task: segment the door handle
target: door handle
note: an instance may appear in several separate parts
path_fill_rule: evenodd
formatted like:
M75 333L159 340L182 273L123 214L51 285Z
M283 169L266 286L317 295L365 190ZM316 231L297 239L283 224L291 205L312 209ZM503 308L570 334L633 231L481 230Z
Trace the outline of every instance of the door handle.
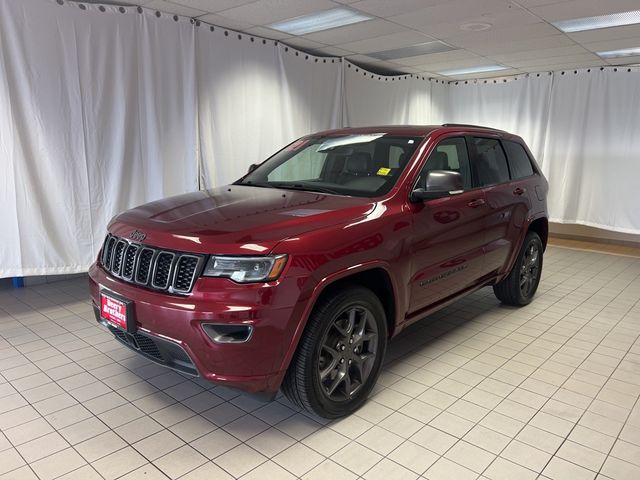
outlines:
M486 203L484 199L477 199L470 201L467 205L472 208L477 208L484 205Z
M523 195L526 191L527 190L520 187L517 187L513 192L514 195Z

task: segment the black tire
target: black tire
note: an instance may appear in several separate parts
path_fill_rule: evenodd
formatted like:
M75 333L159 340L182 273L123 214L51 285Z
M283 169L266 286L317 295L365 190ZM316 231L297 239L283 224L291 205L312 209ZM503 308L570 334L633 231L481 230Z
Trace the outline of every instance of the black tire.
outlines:
M378 297L368 289L358 285L334 290L321 298L314 308L282 384L283 393L291 402L308 411L324 418L337 418L350 414L362 406L378 378L387 343L387 324L384 309Z
M543 247L542 242L537 233L530 231L525 238L523 244L512 269L508 276L500 282L493 286L494 294L502 303L515 306L523 306L529 304L532 300L538 287L541 276L543 261Z

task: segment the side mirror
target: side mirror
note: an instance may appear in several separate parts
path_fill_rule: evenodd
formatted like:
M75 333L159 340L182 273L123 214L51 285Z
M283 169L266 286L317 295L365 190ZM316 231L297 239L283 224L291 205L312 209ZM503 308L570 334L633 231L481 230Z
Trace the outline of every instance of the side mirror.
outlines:
M463 182L461 173L447 170L434 170L428 172L427 176L424 181L424 188L418 188L411 193L411 200L415 202L438 198L462 193L463 189Z
M254 163L249 166L247 174L248 173L250 173L254 171L258 166L258 165Z

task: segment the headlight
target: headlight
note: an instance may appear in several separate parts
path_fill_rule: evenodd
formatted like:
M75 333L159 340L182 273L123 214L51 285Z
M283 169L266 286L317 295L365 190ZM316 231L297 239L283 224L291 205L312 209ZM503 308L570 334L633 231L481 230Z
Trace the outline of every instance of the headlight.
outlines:
M211 256L208 261L203 273L204 276L219 277L224 277L240 283L260 282L276 280L282 272L287 260L287 255L271 255L267 256L246 257L242 256Z

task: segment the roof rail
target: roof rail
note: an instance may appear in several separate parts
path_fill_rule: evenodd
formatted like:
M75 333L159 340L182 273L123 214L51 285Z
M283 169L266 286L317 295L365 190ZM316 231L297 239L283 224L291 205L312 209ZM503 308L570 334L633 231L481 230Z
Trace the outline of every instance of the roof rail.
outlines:
M441 125L443 127L465 127L483 129L497 131L502 131L500 132L504 131L496 128L477 125L472 124L452 123L446 123Z

